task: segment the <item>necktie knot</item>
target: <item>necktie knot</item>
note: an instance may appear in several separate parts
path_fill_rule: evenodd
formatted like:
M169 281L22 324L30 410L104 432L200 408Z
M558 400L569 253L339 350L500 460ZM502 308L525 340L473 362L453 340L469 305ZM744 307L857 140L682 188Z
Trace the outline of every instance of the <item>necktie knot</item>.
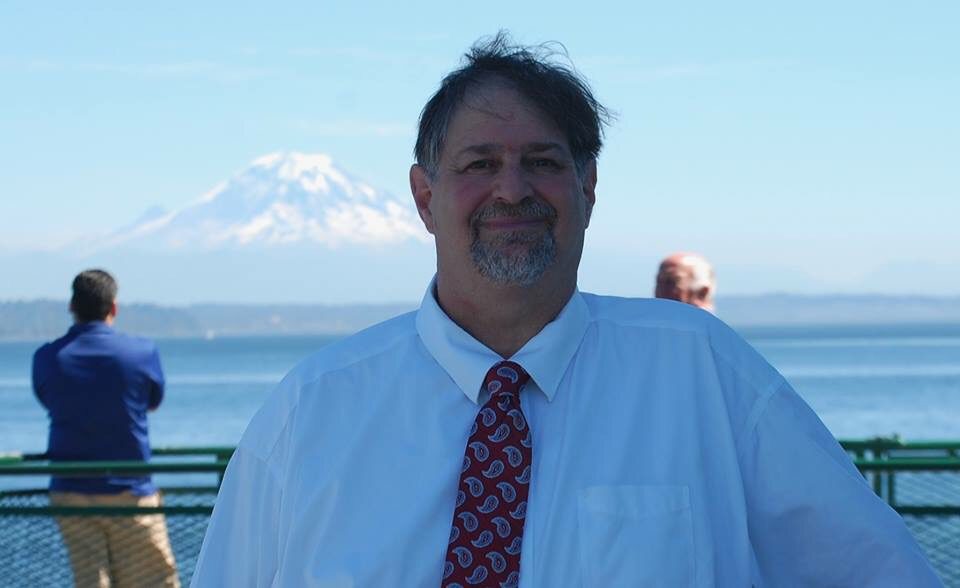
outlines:
M484 380L484 388L490 395L492 399L495 395L508 394L518 394L520 389L528 382L530 376L520 365L512 361L506 360L497 363L488 370Z

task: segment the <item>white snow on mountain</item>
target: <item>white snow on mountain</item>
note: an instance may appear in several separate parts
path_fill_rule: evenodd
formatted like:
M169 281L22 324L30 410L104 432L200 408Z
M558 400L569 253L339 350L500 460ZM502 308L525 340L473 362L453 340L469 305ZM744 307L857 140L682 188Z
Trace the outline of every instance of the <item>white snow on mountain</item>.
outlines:
M348 245L390 245L408 241L427 242L429 238L411 204L388 193L377 190L338 167L328 155L279 152L260 157L230 179L219 184L191 204L169 212L151 210L137 221L83 247L89 251L119 247L165 251L188 250L215 250L243 247L312 243L332 248Z

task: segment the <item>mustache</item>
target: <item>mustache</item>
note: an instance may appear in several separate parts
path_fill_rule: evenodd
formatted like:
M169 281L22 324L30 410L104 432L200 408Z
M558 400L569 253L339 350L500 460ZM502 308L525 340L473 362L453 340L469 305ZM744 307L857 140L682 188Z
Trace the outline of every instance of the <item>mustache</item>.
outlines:
M471 220L471 224L475 229L480 223L493 218L547 219L551 225L558 215L556 209L547 203L528 197L516 204L511 204L497 201L475 212Z

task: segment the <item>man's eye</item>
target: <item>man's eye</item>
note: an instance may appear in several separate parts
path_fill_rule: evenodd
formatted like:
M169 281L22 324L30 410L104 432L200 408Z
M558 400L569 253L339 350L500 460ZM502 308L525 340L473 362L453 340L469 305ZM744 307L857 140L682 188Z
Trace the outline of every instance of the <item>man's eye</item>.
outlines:
M478 160L468 163L465 169L470 170L480 171L490 169L494 167L494 164L492 160L485 159L483 160Z
M531 166L535 168L546 169L558 169L562 166L558 162L552 159L546 158L536 158L531 161Z

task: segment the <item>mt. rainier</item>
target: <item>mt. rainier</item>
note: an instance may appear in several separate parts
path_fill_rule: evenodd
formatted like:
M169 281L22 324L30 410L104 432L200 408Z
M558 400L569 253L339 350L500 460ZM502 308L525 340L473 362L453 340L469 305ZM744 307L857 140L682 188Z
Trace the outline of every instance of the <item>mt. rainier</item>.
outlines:
M181 304L209 301L228 303L297 303L352 304L418 300L436 268L433 241L423 228L411 199L401 199L374 188L337 166L328 155L285 152L262 156L191 203L168 212L154 207L125 227L43 250L18 252L0 257L5 272L31 277L29 296L54 296L62 292L72 276L84 268L101 267L115 274L120 282L123 299Z
M230 179L221 183L193 203L171 212L151 211L132 224L93 242L88 250L112 249L118 247L159 251L192 250L214 250L313 243L332 248L348 245L373 246L393 245L407 241L427 242L428 236L411 204L387 193L375 189L336 166L329 156L322 154L278 153L261 156Z

